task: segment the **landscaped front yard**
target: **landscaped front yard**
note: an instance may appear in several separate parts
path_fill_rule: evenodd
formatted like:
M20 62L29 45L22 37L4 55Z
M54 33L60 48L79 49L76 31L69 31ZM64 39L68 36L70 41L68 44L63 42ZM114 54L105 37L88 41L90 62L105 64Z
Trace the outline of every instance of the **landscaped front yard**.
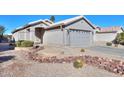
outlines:
M0 55L0 61L3 63L0 63L0 76L54 76L52 77L57 76L92 76L121 76L123 75L113 73L103 69L104 68L100 68L96 65L93 65L93 63L86 63L82 68L78 69L77 69L73 67L73 63L66 62L62 62L58 63L56 62L48 63L49 60L47 59L53 56L55 56L60 59L59 61L63 60L60 58L66 58L68 61L69 59L65 57L67 57L71 56L71 57L75 56L88 55L95 56L99 56L105 58L108 56L109 57L114 58L114 56L110 56L112 55L101 53L100 55L100 52L96 52L92 50L88 49L85 49L85 52L80 52L81 48L77 48L61 47L55 47L47 46L42 50L40 50L36 51L35 49L27 50L29 49L25 50L20 48L20 50L9 50L5 51L5 50L0 53L3 55ZM40 62L38 61L38 57L37 55L37 60L32 60L27 57L29 57L29 52L36 53L44 58L45 60L44 62ZM93 57L88 56L91 58ZM115 56L117 57L116 54ZM26 51L30 51L28 52ZM97 60L99 60L98 58ZM119 60L119 57L118 58Z
M79 76L86 76L84 77L88 76L92 77L99 76L120 76L113 73L111 73L102 69L99 69L96 67L88 65L85 64L83 68L79 69L74 68L72 63L41 63L34 61L29 60L26 58L25 57L24 52L12 50L13 51L8 51L8 52L6 51L4 55L1 55L5 57L5 55L7 56L11 55L16 56L13 59L7 60L0 64L0 76L53 76L51 77L60 76L64 76L62 77L70 76L68 77L74 76L78 77Z

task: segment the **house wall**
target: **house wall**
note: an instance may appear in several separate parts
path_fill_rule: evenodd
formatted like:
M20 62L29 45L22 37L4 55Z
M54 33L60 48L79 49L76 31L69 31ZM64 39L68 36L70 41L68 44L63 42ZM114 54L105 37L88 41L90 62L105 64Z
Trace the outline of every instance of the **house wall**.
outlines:
M43 44L46 45L63 45L63 33L64 35L63 31L60 30L60 29L57 29L53 30L45 31L43 38Z
M66 27L65 28L65 29L69 29L70 28L83 30L85 31L71 31L70 34L70 46L84 47L88 47L93 45L95 36L95 30L83 19L82 19L79 21L69 25Z
M21 30L19 31L13 34L13 35L15 39L15 41L22 40L26 40L37 41L37 37L35 35L35 30L32 28L27 28L23 30ZM30 32L26 30L29 29L30 29Z
M114 40L117 35L118 32L119 33L124 32L122 30L118 30L117 33L100 33L96 33L95 37L95 41L103 41L110 42ZM98 30L97 29L97 31L98 31Z
M43 37L43 44L46 45L57 45L62 46L60 45L64 46L63 45L74 47L88 47L93 45L93 37L92 32L75 31L69 31L69 32L68 34L67 30L62 31L59 29L57 30L55 30L45 31L45 33Z
M88 30L93 31L94 29L83 19L79 20L79 21L69 25L66 27L64 28L67 29L72 28L77 29Z
M115 39L115 38L117 34L118 33L102 33L100 34L96 33L95 41L103 41L110 42Z
M83 19L79 21L69 25L64 28L64 31L61 31L61 29L58 29L46 31L45 32L43 39L44 45L63 45L75 47L87 47L92 46L92 45L94 41L94 30L87 22L86 23ZM88 31L72 31L68 29L71 28L85 30L90 30ZM68 32L69 30L69 34Z
M35 33L35 29L36 27L40 27L44 26L45 28L46 25L42 23L31 27L29 27L27 28L14 33L13 36L15 40L15 41L22 40L28 40L36 42L41 42L41 39L39 37L38 38L36 34L40 34L39 33ZM30 31L26 30L29 29L30 29Z

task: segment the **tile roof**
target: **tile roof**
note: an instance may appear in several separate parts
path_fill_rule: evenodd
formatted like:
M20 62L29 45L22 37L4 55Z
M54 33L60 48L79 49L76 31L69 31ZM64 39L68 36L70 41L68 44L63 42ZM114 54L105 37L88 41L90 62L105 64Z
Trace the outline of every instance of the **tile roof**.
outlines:
M106 27L102 28L100 27L96 27L99 29L99 33L102 32L116 32L120 30L123 30L124 32L124 29L120 26L115 26L111 27Z
M17 27L12 33L16 32L17 31L25 28L31 26L36 25L41 23L41 22L47 25L48 26L49 26L54 23L48 19L43 20L41 19L36 21L30 22L28 23L23 26Z
M13 33L22 29L26 29L24 28L31 26L36 25L42 22L48 26L42 28L46 29L50 29L58 26L65 25L67 25L76 21L81 20L79 19L83 19L91 26L93 26L91 27L95 29L95 26L91 23L90 22L90 21L83 16L77 16L75 17L61 21L54 23L48 19L43 20L41 19L36 21L30 22L27 24L21 27L15 29L12 33Z
M61 21L55 23L50 25L51 26L46 27L46 29L52 28L62 25L67 25L74 22L83 18L86 19L84 20L88 22L88 24L89 24L94 28L96 27L91 23L90 22L90 21L83 16L77 16L75 17Z
M42 22L44 20L40 19L39 20L33 21L28 23L28 25L30 25L38 22Z

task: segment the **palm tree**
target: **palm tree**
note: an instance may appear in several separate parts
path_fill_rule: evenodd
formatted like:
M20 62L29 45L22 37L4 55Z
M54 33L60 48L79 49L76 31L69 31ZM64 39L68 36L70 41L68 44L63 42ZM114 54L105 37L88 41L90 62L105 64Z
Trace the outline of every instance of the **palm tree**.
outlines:
M53 16L51 16L50 19L52 22L55 22L55 17Z
M5 27L1 25L0 26L0 43L3 37L4 32L5 34Z

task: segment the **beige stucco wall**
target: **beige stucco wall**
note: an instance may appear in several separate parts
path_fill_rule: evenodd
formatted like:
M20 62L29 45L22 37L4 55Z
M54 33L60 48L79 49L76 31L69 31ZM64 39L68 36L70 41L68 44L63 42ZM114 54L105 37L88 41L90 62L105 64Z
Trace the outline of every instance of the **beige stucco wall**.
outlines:
M62 31L60 30L49 30L51 31L46 31L43 38L44 41L43 42L44 45L61 45L59 46L64 45L75 47L87 47L92 46L94 42L93 39L94 38L92 34L92 32L88 32L78 31L69 31L69 32L68 34L67 30Z
M64 31L61 31L61 29L50 30L45 32L43 39L44 45L68 45L74 47L88 47L93 45L94 41L94 34L95 32L93 28L86 22L82 19L82 20L79 21L69 25L64 28ZM78 31L74 30L76 31L72 31L70 30L68 35L67 29L68 31L70 28L83 30L85 31Z
M36 36L35 31L36 26L37 27L41 27L44 26L45 28L46 25L42 23L31 27L29 27L27 28L19 31L13 34L13 36L15 39L15 41L22 40L30 40L36 42L40 42L40 39ZM26 29L30 29L30 33L28 30Z
M63 45L63 40L64 32L59 29L55 29L57 30L53 30L45 31L43 38L43 44L46 45Z
M118 33L105 33L97 34L96 32L95 41L106 41L110 42L110 41L114 40L117 34Z
M118 31L117 32L117 33L96 33L95 37L95 41L108 41L109 42L114 40L117 34L118 33L120 33L124 31L120 30Z
M66 29L72 28L77 29L88 30L93 31L94 29L83 19L81 19L81 20L70 25L65 28Z

